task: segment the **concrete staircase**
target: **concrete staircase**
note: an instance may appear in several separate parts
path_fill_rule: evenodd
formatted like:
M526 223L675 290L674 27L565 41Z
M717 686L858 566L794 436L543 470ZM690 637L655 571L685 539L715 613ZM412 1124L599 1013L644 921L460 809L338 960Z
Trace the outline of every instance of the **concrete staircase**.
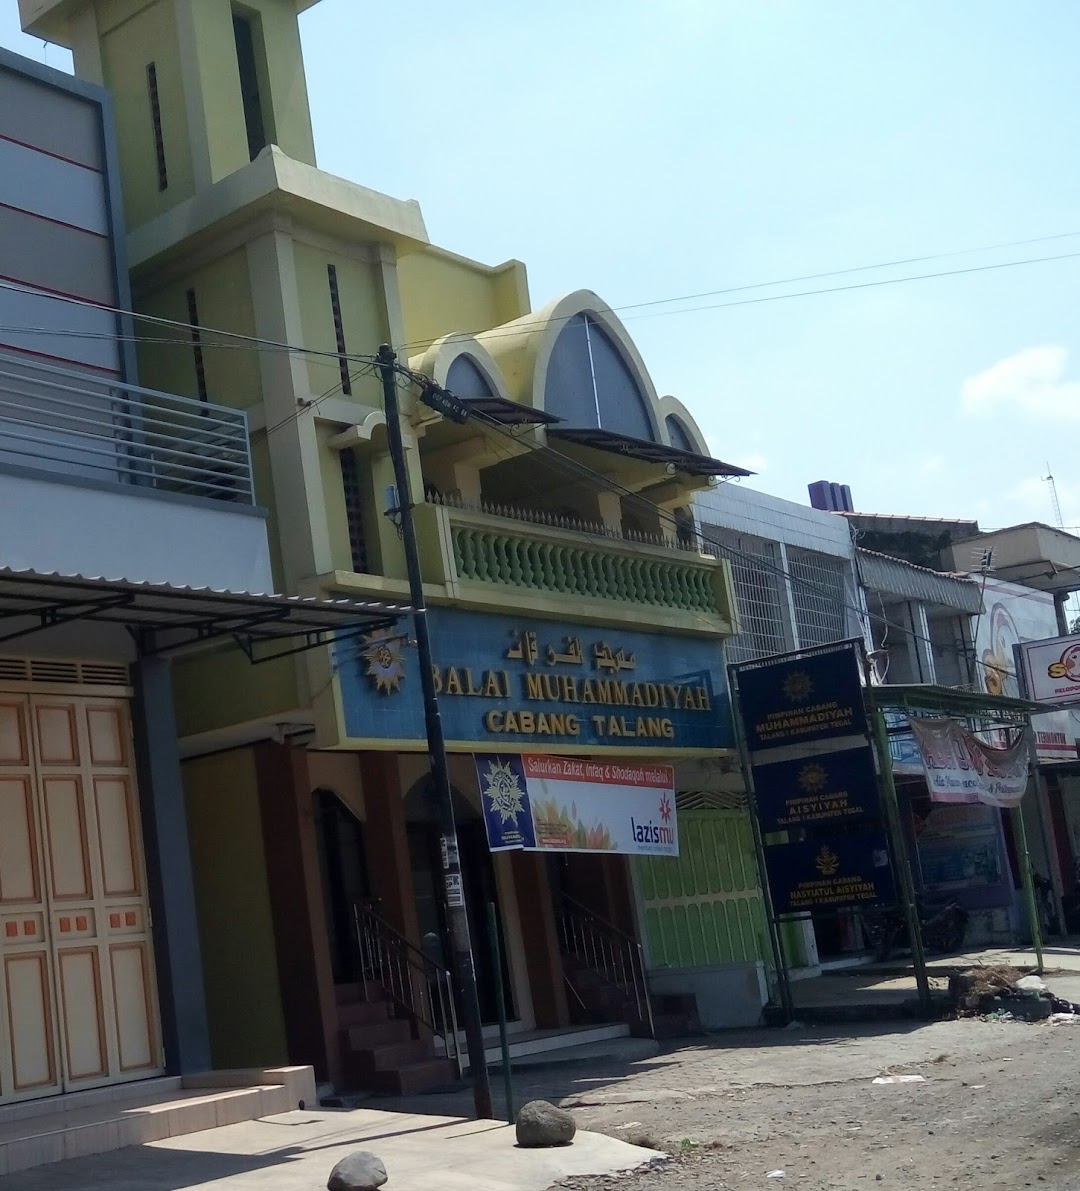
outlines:
M290 1112L302 1107L317 1108L314 1074L310 1066L236 1071L216 1071L194 1076L160 1078L0 1106L0 1177L71 1158L85 1156Z
M640 1037L652 1036L658 1039L682 1037L702 1032L694 994L649 995L652 1006L652 1025L641 1005L641 995L636 997L624 986L612 982L600 971L589 966L573 955L562 956L564 970L570 989L570 1001L587 1021L597 1023L620 1021L627 1023L633 1036Z
M397 1015L397 1008L378 984L369 981L365 984L346 984L336 986L339 1041L349 1091L361 1090L390 1095L411 1095L451 1085L459 1079L456 1062L436 1054L432 1033L410 1017Z

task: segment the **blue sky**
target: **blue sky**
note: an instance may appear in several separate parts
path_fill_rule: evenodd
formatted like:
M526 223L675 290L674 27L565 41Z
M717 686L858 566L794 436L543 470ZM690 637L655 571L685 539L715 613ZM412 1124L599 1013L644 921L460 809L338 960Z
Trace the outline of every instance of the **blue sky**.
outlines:
M527 262L534 305L583 286L617 307L881 262L1080 231L1078 120L1080 6L1069 0L1020 5L999 0L911 0L900 6L853 0L557 0L525 7L474 0L451 9L433 0L374 6L364 0L323 0L301 18L321 167L393 195L420 199L433 241L491 264L514 256ZM1045 465L1056 475L1067 526L1080 526L1080 482L1073 436L1080 427L1080 258L818 296L690 311L692 306L1080 250L1080 236L821 281L633 310L624 315L661 392L677 394L695 414L716 454L759 470L751 485L800 502L815 479L846 481L861 510L976 517L987 527L1052 517ZM4 0L0 44L43 60L43 46L19 34L14 0ZM63 67L66 55L52 46L47 61Z

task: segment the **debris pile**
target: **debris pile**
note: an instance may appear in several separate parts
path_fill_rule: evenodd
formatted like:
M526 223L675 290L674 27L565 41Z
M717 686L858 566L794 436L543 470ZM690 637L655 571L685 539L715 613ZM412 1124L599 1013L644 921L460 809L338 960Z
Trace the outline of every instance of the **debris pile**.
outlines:
M1080 1015L1080 1005L1054 996L1044 981L1037 975L1027 975L1015 968L1004 966L985 966L952 975L949 982L949 998L959 1016L977 1016L1000 1020L1043 1021L1053 1016Z

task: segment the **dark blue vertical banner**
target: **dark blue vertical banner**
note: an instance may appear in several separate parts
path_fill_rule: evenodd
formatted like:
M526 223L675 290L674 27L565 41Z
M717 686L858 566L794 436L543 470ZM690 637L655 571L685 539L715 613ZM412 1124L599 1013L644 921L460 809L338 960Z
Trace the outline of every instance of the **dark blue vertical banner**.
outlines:
M502 755L480 754L474 757L489 847L492 852L517 849L533 849L536 845L534 825L523 759L520 755Z

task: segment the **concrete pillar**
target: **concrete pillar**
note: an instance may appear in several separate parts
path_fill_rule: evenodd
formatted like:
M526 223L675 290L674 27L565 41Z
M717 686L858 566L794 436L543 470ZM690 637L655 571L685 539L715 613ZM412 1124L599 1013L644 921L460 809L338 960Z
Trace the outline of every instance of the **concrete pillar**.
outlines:
M532 996L536 1028L541 1029L559 1028L570 1024L567 997L545 856L539 853L513 852L511 856L520 917L522 941Z
M337 1035L337 1013L321 879L316 828L304 749L266 741L254 747L271 907L277 951L282 1003L290 1062L314 1065L317 1079L339 1084L342 1074Z
M135 665L135 694L133 710L137 770L162 1029L167 1072L171 1075L192 1074L209 1070L212 1065L199 933L184 794L182 782L169 663L161 658L142 657Z
M420 946L420 936L414 895L403 792L396 753L371 751L358 754L365 809L364 845L366 850L370 886L379 903L377 909L381 916L416 946Z

